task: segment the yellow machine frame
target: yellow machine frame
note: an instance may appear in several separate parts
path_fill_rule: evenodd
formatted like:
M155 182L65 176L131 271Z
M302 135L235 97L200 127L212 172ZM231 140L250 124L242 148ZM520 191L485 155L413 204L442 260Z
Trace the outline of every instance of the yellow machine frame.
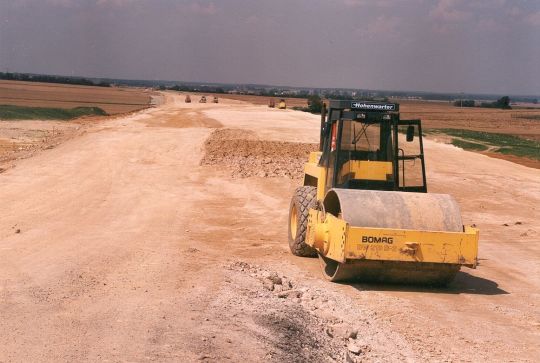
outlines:
M477 264L479 230L471 227L465 227L463 232L418 231L414 230L379 228L367 228L351 226L342 219L315 209L310 209L306 237L306 243L317 250L323 255L336 261L344 263L348 260L367 260L390 261L442 263L449 264L457 264L475 268ZM317 186L317 200L321 201L325 198L326 182L326 169L317 165L322 152L311 152L308 161L305 165L305 180L303 184ZM348 166L350 171L356 174L355 178L378 179L383 181L387 174L391 172L391 162L357 161Z
M309 219L306 236L306 243L313 247L325 256L339 262L344 262L349 259L366 260L416 262L457 264L475 268L478 248L478 229L466 227L464 232L419 231L400 229L352 227L343 220L316 210L311 209L309 213Z
M401 120L399 112L399 104L356 100L329 100L328 113L325 104L322 104L319 151L310 153L308 162L304 165L304 185L296 189L291 199L289 214L289 246L293 255L305 257L318 256L324 277L333 282L357 280L368 282L408 283L441 286L450 283L462 266L477 268L479 232L476 228L463 226L459 205L450 195L436 193L427 194L426 168L420 120ZM376 125L369 134L367 128Z

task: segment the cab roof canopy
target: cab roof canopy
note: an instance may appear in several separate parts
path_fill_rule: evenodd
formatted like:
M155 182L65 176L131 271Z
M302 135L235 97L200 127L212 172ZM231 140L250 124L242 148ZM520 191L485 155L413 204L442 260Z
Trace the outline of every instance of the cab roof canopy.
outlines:
M354 100L330 100L328 109L346 109L362 111L377 112L395 112L399 111L399 104L395 103L375 102L370 101Z

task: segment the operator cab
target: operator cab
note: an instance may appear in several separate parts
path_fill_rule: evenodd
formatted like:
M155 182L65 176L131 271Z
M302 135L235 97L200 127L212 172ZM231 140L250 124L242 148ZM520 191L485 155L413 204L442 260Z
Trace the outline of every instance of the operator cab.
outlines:
M381 190L397 190L413 192L427 192L423 146L420 120L400 120L399 104L356 101L330 100L327 111L324 107L321 119L320 151L323 153L318 164L327 168L326 189L335 188Z

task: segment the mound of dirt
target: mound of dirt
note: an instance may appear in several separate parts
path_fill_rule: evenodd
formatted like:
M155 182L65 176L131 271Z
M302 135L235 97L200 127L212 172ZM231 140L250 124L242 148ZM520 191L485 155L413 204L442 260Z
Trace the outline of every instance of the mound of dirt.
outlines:
M233 177L245 178L254 176L265 177L288 177L294 179L301 178L303 174L303 168L310 152L318 150L318 145L310 143L299 143L259 140L254 132L234 129L220 129L213 132L205 143L205 153L200 165L222 165L231 169Z

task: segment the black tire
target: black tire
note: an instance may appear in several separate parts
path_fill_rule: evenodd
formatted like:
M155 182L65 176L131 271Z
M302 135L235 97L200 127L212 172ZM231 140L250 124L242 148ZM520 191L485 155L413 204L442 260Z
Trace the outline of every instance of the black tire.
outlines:
M288 228L288 237L290 250L294 255L304 257L315 257L317 254L313 248L305 243L308 220L309 208L315 208L317 200L316 196L317 192L316 188L311 186L304 186L296 189L290 204Z

